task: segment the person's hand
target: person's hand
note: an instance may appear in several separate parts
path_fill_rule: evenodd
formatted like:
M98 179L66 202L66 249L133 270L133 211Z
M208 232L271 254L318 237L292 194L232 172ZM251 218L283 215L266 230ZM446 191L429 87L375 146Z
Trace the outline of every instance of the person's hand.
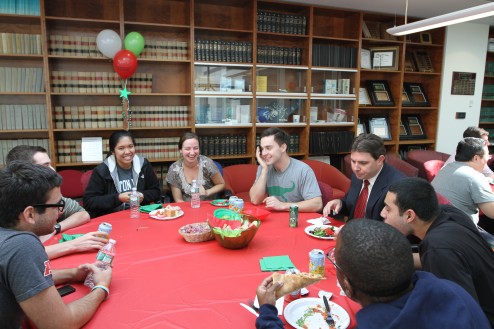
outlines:
M79 267L85 268L87 272L86 277L89 272L93 272L93 280L95 285L102 285L106 287L109 287L111 282L112 276L112 266L107 266L104 268L99 267L97 262L92 264L84 264Z
M262 158L261 150L259 146L257 146L256 149L256 157L257 161L262 168L263 169L267 168L267 164L266 163Z
M64 242L70 245L74 248L76 252L81 252L101 249L108 241L108 233L99 231L101 232L91 232L87 233L82 236L70 241Z
M324 217L329 216L334 214L338 214L342 207L342 202L340 199L337 199L329 201L323 209L323 215Z
M119 197L119 201L121 201L123 203L129 203L130 201L130 192L122 192L121 194L120 192L118 199Z
M206 196L206 197L208 196L206 191L204 187L201 185L200 184L199 191L200 195L202 196Z
M258 298L259 306L266 304L276 305L276 291L278 291L283 284L282 282L273 283L273 279L271 275L270 277L265 278L257 289L256 293Z
M268 208L276 210L285 210L284 208L284 204L274 196L270 196L266 198L262 201L265 205L267 209Z

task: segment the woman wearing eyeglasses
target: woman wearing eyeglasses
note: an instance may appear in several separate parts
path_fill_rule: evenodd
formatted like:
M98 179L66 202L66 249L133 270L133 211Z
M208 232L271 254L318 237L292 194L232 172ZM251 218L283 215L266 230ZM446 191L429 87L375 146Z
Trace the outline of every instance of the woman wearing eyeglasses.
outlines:
M110 149L108 157L100 164L94 170L84 194L84 207L90 214L92 218L129 208L130 194L133 187L137 187L137 190L140 196L140 204L145 205L160 201L160 194L159 182L151 165L147 159L136 155L135 148L135 140L129 131L122 130L112 133L109 140L109 147Z

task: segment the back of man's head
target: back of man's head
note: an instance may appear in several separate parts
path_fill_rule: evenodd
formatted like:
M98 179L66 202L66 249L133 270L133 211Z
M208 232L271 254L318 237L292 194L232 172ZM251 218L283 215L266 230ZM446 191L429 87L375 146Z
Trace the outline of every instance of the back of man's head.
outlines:
M409 289L414 271L413 258L408 240L396 229L380 221L363 219L349 221L338 234L336 252L336 261L343 271L348 280L354 289L366 294L370 297L393 297L401 294Z
M421 220L426 221L430 221L435 219L439 212L439 206L436 192L431 184L424 179L416 177L409 177L397 181L389 187L388 192L394 193L396 196L396 204L401 215L407 210L412 209Z
M34 155L39 152L42 153L47 153L46 149L40 146L18 145L10 150L6 158L6 165L13 161L21 161L25 162L34 163Z
M260 138L268 137L270 136L274 136L274 139L276 143L280 146L284 144L286 144L288 148L290 140L290 135L285 131L279 128L275 127L272 127L267 129L262 132Z
M471 161L474 157L476 155L480 156L484 156L485 151L484 150L485 145L486 147L486 143L483 139L472 137L466 137L459 142L457 146L456 151L455 160L461 162L467 162Z
M351 148L351 152L369 153L376 161L381 155L385 155L386 151L383 141L380 137L374 134L368 133L370 134L361 134L355 138Z
M470 137L482 138L482 136L488 136L489 134L489 132L482 128L477 127L473 126L470 126L465 130L463 134L463 138Z
M38 204L44 204L49 197L49 193L52 189L61 185L62 179L57 173L50 168L22 161L13 161L0 171L0 227L9 228L16 226L18 222L18 215L23 212L26 207ZM38 213L43 213L45 208L37 208Z

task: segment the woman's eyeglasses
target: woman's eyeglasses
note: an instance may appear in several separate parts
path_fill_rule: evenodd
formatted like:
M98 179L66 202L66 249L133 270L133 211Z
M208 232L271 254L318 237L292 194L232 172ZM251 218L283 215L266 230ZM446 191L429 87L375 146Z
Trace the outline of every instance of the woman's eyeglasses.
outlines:
M44 208L57 207L59 212L61 212L64 210L65 204L65 202L62 198L59 203L55 204L36 204L32 205L33 207L40 208Z

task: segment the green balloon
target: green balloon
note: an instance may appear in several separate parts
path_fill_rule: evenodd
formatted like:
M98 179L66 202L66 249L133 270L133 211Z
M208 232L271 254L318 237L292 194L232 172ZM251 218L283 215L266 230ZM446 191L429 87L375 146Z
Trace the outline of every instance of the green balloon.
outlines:
M136 57L140 55L144 48L144 44L145 44L143 36L140 33L136 32L131 32L126 35L124 42L125 48L125 49L131 51Z

